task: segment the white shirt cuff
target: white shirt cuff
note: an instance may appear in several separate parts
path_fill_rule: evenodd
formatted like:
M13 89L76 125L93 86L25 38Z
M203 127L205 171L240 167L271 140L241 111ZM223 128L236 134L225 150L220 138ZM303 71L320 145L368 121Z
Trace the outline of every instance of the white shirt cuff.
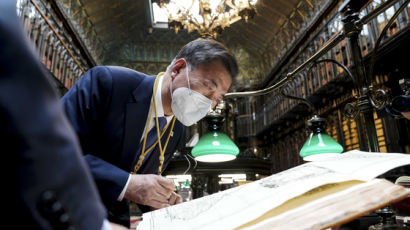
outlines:
M122 199L123 199L129 183L130 181L131 176L130 174L125 185L122 191L117 199L117 201L122 201Z
M101 229L102 230L112 230L111 226L108 220L106 219L105 218Z

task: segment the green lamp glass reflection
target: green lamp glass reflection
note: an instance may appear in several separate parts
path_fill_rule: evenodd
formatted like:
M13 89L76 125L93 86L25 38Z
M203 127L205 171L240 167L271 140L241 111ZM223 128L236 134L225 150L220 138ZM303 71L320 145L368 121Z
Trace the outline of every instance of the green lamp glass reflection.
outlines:
M195 159L199 161L206 162L220 162L227 161L235 159L239 152L239 148L235 144L227 135L219 131L222 123L223 119L222 115L215 113L211 113L206 117L208 124L208 128L209 132L203 135L198 142L194 147L191 152Z
M311 131L308 139L305 143L300 151L300 156L306 161L314 161L324 159L333 156L338 155L343 152L343 147L338 143L330 136L325 131L326 120L322 118L315 114L311 119L307 121L307 126Z

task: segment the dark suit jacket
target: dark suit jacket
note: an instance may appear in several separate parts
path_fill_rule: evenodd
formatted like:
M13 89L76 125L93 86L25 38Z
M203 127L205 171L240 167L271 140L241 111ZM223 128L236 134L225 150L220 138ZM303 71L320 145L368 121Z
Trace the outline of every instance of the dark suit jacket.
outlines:
M79 137L85 157L89 164L103 200L108 206L117 200L138 157L136 152L139 146L149 111L155 77L146 75L124 67L100 66L89 70L64 96L62 100L68 117ZM178 143L183 138L184 126L177 120L166 151L163 169L165 169L177 147ZM145 174L157 174L159 163L159 151L156 147L147 160L141 167L138 173ZM160 141L165 142L169 129Z
M1 0L0 5L0 142L2 157L2 210L2 226L9 225L11 229L67 229L70 225L78 229L89 229L100 230L106 214L86 163L82 156L80 147L75 134L64 114L63 109L56 93L42 66L29 43L16 15L16 2L9 0Z

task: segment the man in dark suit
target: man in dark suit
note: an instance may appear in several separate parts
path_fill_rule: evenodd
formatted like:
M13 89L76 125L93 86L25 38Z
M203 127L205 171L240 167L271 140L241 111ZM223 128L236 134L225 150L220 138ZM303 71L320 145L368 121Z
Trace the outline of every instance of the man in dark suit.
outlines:
M81 155L81 151L75 135L66 118L59 100L41 65L26 39L16 14L16 2L11 0L1 0L0 5L0 136L2 151L2 174L3 179L2 198L2 225L12 229L20 229L24 228L37 229L93 229L97 230L108 229L125 229L118 226L110 225L106 219L106 211L101 202L86 163Z
M160 176L161 171L167 166L180 141L184 140L184 126L189 126L203 118L212 106L213 108L227 91L238 72L238 68L235 58L222 44L210 39L196 39L183 47L167 69L165 73L161 73L156 76L149 76L127 68L110 66L94 67L85 74L62 99L69 119L80 139L81 145L87 161L90 166L103 200L109 210L113 210L122 198L156 209L166 207L181 202L181 197L173 192L174 184L170 181ZM163 137L160 142L156 142L159 136ZM127 225L127 217L123 223Z

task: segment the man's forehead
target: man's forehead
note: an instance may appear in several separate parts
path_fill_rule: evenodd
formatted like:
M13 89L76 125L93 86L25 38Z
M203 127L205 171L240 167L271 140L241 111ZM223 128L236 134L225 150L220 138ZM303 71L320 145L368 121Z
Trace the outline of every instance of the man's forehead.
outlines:
M223 81L231 81L231 77L228 71L225 66L221 65L223 64L219 62L215 62L213 63L215 64L211 65L204 66L204 70L210 74L207 74L209 78L217 79Z
M198 67L193 70L195 71L196 70L201 73L201 77L205 79L216 83L218 87L218 88L222 88L222 90L227 91L232 83L232 79L229 73L226 69L224 65L219 61L214 61L206 65L196 66Z

